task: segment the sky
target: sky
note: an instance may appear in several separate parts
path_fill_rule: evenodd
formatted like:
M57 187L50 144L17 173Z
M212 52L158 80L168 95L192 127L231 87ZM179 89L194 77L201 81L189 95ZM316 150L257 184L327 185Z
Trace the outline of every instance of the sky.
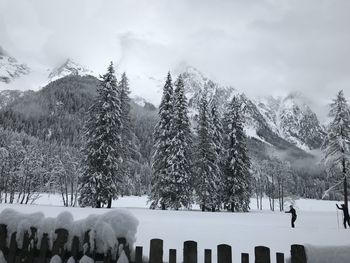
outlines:
M41 0L0 0L0 45L18 60L32 67L51 69L58 65L68 57L98 73L103 73L111 60L115 62L118 71L125 71L133 79L138 79L136 87L131 87L134 93L141 95L155 103L160 101L160 87L153 87L146 82L151 77L160 80L164 79L168 70L175 71L183 64L194 66L207 76L224 85L232 85L249 96L284 95L292 91L300 91L311 100L316 110L328 103L338 90L343 89L349 98L350 90L350 0L217 0L94 0L57 0L53 1Z

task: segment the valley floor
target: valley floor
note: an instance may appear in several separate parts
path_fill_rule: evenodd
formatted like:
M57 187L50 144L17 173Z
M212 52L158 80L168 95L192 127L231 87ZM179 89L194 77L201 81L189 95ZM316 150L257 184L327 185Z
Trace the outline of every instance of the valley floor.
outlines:
M193 240L198 242L199 262L203 262L203 252L205 248L213 249L213 258L216 259L216 245L223 243L231 245L233 250L234 261L239 262L240 252L246 252L253 256L254 246L261 245L270 247L271 253L282 252L288 257L291 244L308 244L329 246L340 245L350 245L350 229L342 229L342 214L336 210L335 202L331 201L306 200L302 199L296 201L295 205L298 215L295 229L290 228L290 214L253 209L249 213L207 212L202 212L197 209L190 211L165 211L148 209L147 197L127 197L121 198L113 203L113 207L123 207L133 213L139 221L136 245L144 247L144 254L148 254L150 238L160 238L164 240L164 259L168 260L168 248L174 248L178 250L178 254L181 258L183 241ZM70 211L76 219L84 218L91 214L100 214L109 210L105 209L77 208L69 208L63 207L59 195L44 195L32 205L18 205L0 204L0 212L6 208L12 208L24 213L42 212L47 216L54 217L63 211ZM255 200L252 200L252 208L256 207ZM265 200L265 208L268 208L267 200Z

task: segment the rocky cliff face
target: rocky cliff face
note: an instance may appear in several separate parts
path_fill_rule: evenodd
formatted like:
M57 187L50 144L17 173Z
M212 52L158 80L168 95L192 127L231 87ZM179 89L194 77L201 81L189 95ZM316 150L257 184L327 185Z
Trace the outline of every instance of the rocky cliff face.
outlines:
M238 96L244 105L245 125L245 130L248 136L264 143L275 147L280 150L292 150L298 151L298 149L306 152L320 147L323 140L324 132L316 115L303 99L302 95L298 94L291 94L284 98L278 98L268 97L257 100L253 100L249 98L244 94L239 92L234 88L230 86L223 86L207 78L197 70L189 66L182 74L184 81L186 90L186 94L189 101L190 113L192 119L196 118L200 98L203 92L207 92L209 100L215 98L221 111L223 111L227 104L234 96Z

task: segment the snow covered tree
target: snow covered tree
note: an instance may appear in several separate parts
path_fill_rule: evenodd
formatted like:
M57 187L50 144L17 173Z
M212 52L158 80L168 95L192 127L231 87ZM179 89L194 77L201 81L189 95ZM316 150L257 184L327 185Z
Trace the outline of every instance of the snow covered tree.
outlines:
M332 119L327 132L323 146L325 156L324 160L327 168L333 170L339 171L338 175L340 174L343 181L344 195L344 203L346 208L348 208L348 200L347 177L348 169L350 161L350 111L345 97L343 91L339 91L335 99L330 106L330 111L329 115Z
M170 72L169 71L163 90L163 94L159 109L158 116L159 120L155 127L154 134L154 150L152 163L153 175L151 181L151 190L149 198L151 202L151 208L155 208L160 204L163 210L169 207L169 193L171 193L171 180L169 176L169 170L170 166L169 157L169 152L173 136L172 125L173 113L173 86Z
M222 155L223 143L223 128L221 116L218 107L219 102L217 94L215 94L210 104L210 111L212 123L213 127L212 126L213 132L213 139L215 147L215 150L219 156Z
M111 63L108 68L107 73L101 76L102 80L98 89L98 95L88 112L89 117L85 125L85 135L86 143L84 151L85 157L84 169L81 181L81 185L79 202L81 206L90 206L99 208L105 205L110 208L112 200L121 192L123 180L121 172L121 124L121 114L120 91L117 84L113 63Z
M200 100L197 132L198 134L196 153L196 161L195 165L196 181L196 191L198 202L201 207L202 211L209 210L215 211L216 208L219 204L220 199L219 196L221 174L218 162L218 155L215 148L211 117L207 97L207 92L205 89Z
M221 206L223 199L223 189L224 185L223 183L224 181L222 175L223 177L222 169L223 171L223 158L225 154L225 152L223 142L223 128L221 115L219 111L219 101L217 91L216 91L210 103L211 125L212 125L213 141L214 147L217 157L217 162L221 172L220 173L220 185L218 185L219 189L219 205Z
M182 206L190 208L192 197L191 166L191 155L190 151L191 147L191 137L190 122L188 116L188 107L187 100L185 96L184 84L181 75L180 75L175 83L174 98L173 120L171 125L173 134L170 147L169 148L169 160L170 166L168 171L170 179L171 185L169 188L169 192L167 196L168 200L167 201L170 207L176 209L180 208Z
M132 157L134 150L135 152L135 147L133 144L133 137L131 119L130 111L131 109L130 102L131 100L129 96L130 92L129 88L128 79L125 73L123 73L120 80L119 84L120 92L121 114L121 153L123 162L122 165L122 173L124 176L123 181L124 179L125 185L129 185L132 181L131 175ZM125 189L124 193L129 189ZM130 188L129 186L125 188Z
M224 118L224 129L226 136L225 140L226 150L226 154L224 168L224 176L225 180L224 183L225 187L224 192L224 200L226 207L230 207L231 212L238 211L249 211L249 204L252 190L251 187L250 161L246 144L246 136L243 127L243 122L242 105L238 97L233 97Z

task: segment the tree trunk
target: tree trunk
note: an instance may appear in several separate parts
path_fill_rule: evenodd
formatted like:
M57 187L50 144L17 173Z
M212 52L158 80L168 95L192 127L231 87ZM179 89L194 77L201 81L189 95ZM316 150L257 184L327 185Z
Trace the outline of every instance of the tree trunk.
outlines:
M111 208L112 204L112 197L109 197L108 201L107 208Z
M284 190L283 181L282 184L282 211L284 211Z
M64 181L65 185L65 189L66 201L66 205L68 208L69 204L69 199L68 188L67 175L65 175L65 180Z
M234 212L234 206L235 208L234 203L234 202L231 202L231 212Z
M344 182L344 204L347 212L348 210L349 212L348 207L348 198L347 183L346 171L345 162L345 158L343 158L343 166Z
M342 149L342 153L343 157L342 160L342 164L344 180L343 182L344 186L343 185L344 189L344 205L346 210L349 211L348 208L348 197L347 184L346 167L345 153L344 149Z

